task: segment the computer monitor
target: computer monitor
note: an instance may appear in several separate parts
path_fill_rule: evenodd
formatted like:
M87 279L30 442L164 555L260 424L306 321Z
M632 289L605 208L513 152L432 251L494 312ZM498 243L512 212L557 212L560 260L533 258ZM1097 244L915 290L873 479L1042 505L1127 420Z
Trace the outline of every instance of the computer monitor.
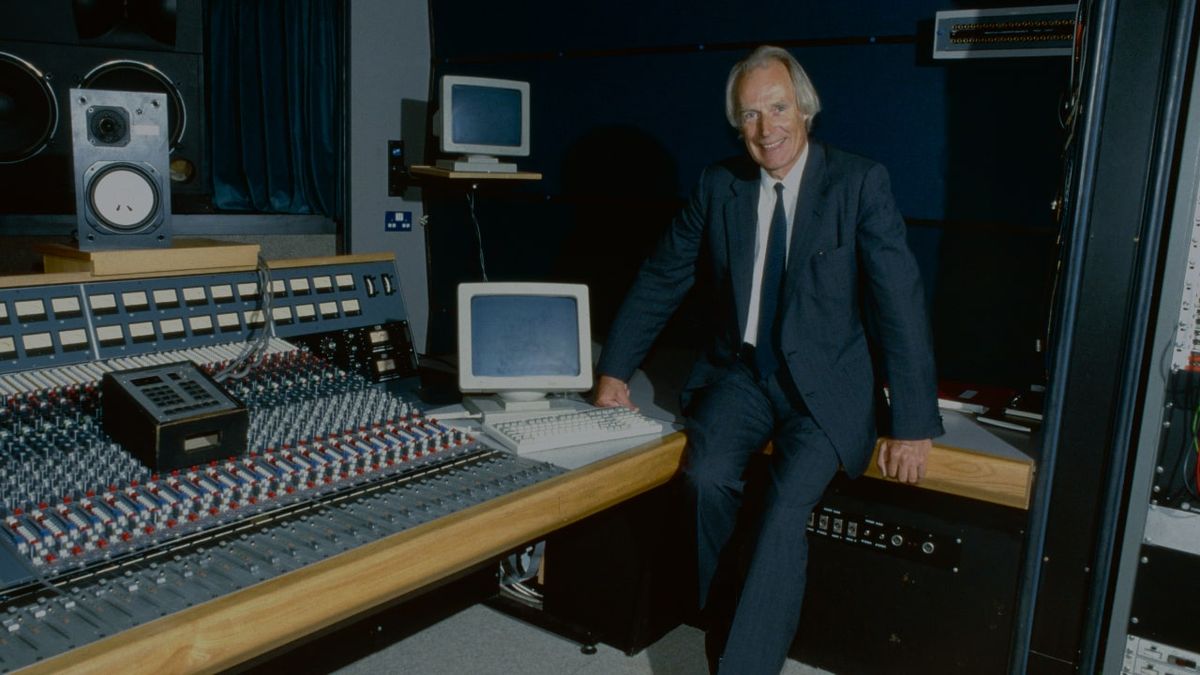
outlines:
M586 391L592 387L591 341L588 288L578 284L514 282L461 283L458 288L458 349L460 390L465 394L491 394L491 397L468 397L463 401L468 408L480 412L545 409L552 406L547 393Z
M460 158L438 160L437 167L454 171L517 172L516 164L500 162L499 157L524 157L530 154L530 88L528 82L457 75L444 75L440 82L437 112L434 117L433 132L440 140L440 150L446 154L460 154Z

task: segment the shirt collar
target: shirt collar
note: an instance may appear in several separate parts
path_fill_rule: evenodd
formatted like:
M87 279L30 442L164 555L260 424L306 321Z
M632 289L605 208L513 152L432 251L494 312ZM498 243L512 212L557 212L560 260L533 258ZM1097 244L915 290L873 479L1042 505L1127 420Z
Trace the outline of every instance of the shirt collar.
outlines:
M805 145L797 161L781 181L769 175L766 170L760 167L760 188L767 193L772 193L777 182L782 182L785 187L786 194L794 199L797 194L803 175L809 152L811 141Z

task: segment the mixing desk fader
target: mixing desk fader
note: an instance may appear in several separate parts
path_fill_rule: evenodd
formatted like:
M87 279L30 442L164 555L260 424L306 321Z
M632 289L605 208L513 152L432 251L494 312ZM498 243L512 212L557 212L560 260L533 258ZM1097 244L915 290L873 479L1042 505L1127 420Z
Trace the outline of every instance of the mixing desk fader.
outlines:
M72 288L57 286L0 289L0 316L20 298L24 321L0 325L0 352L10 331L12 344L23 350L30 330L47 334L40 367L30 369L0 361L0 672L6 672L241 589L557 475L561 469L483 445L467 434L443 425L364 375L338 366L320 354L265 332L273 326L239 319L256 317L248 280L220 273L177 278L130 281L83 282ZM103 376L138 368L142 374L171 372L187 360L205 373L204 382L221 387L199 398L235 400L247 412L244 455L220 457L170 470L151 470L108 432L128 414L106 406ZM407 329L400 295L360 288L364 278L396 275L390 262L332 259L327 263L286 269L277 309L294 293L293 316L319 316L324 302L326 317L306 323L325 335L386 325ZM168 328L200 326L195 335L187 327L171 349L150 350L146 343L127 341L119 349L112 336L141 334L147 322L156 336L164 321ZM29 311L35 298L45 307L66 306L51 300L67 296L124 298L115 306L107 300L73 304L80 312L65 318ZM158 308L140 305L138 297L167 298L158 287L193 289L178 295L195 301ZM220 342L208 330L226 309L240 320ZM63 350L62 331L87 349ZM257 350L253 368L242 368L250 344Z

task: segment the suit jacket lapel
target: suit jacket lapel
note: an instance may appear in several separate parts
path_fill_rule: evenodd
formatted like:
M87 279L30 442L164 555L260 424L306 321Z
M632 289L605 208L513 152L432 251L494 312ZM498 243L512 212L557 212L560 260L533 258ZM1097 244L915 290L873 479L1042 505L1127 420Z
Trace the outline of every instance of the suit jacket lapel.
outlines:
M810 141L809 152L797 199L797 204L793 222L793 230L789 249L785 285L785 305L798 287L800 270L812 255L821 234L817 231L828 183L824 148L821 144Z
M730 182L730 198L724 205L723 216L729 260L730 274L738 323L738 336L745 334L754 262L755 231L757 219L757 201L759 186L758 174L755 170L753 179L735 178Z

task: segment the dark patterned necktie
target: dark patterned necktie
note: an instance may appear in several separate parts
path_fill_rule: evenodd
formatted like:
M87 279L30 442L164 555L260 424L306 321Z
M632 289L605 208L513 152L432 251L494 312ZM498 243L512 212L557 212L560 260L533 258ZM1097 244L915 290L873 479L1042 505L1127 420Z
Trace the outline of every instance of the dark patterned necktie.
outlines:
M779 332L776 322L779 306L783 293L783 281L786 262L786 244L787 218L783 200L784 186L781 182L774 185L776 201L770 226L760 294L760 307L757 339L755 349L755 363L759 376L764 378L775 372L781 359L778 342Z

